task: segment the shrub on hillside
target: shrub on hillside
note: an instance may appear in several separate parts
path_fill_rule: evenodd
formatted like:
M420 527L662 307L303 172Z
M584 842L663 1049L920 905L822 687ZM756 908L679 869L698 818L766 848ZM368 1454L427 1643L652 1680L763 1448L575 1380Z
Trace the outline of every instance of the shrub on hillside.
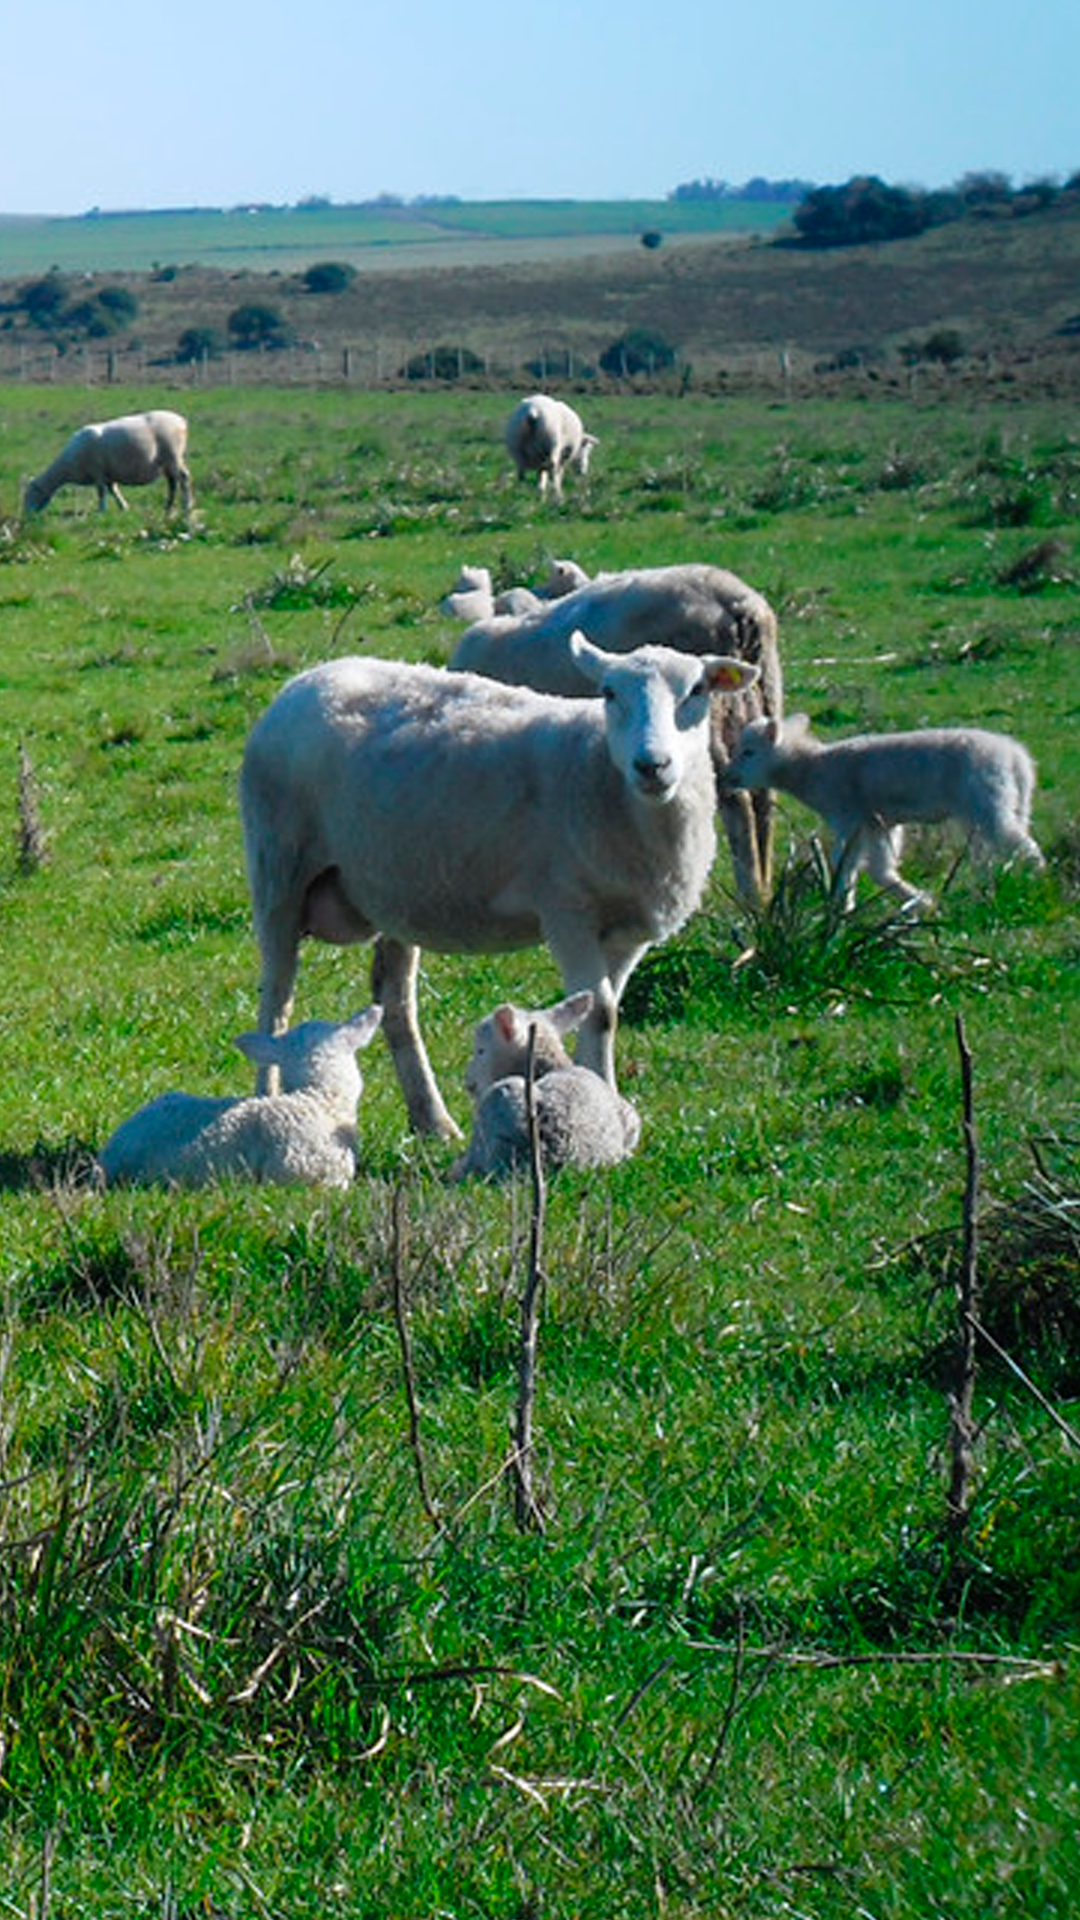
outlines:
M214 327L191 326L183 330L178 339L175 359L180 364L190 364L220 357L225 347L224 339Z
M630 330L613 341L599 356L601 370L614 377L630 377L636 374L662 371L674 365L678 352L663 336L652 330L639 328Z
M301 277L306 290L315 294L338 293L346 290L356 277L356 270L346 263L331 261L315 263L307 268Z
M292 331L278 309L256 303L247 303L230 312L227 322L228 331L234 345L241 350L278 349L291 345L293 337Z
M467 374L483 373L485 369L483 360L469 349L440 345L432 349L412 355L399 371L399 377L411 380L428 379L453 382Z

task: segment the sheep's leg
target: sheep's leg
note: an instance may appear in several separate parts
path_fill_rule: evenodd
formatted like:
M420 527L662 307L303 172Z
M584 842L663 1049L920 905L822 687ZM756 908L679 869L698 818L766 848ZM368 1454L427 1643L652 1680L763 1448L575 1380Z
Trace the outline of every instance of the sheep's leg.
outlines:
M416 985L420 949L380 934L375 942L372 970L372 999L383 1007L382 1029L388 1043L414 1131L420 1134L433 1134L450 1140L463 1137L443 1102L421 1035L417 1016Z
M845 834L837 832L834 836L830 853L830 865L834 895L840 899L843 911L849 912L855 904L858 873L864 861L864 850L861 830L856 828Z
M299 947L299 931L286 915L256 916L256 929L261 957L258 1022L260 1032L276 1037L287 1031L292 1013ZM277 1093L280 1086L279 1068L275 1065L259 1065L256 1079L257 1094Z
M771 898L773 881L773 850L775 807L774 794L766 789L751 793L751 804L754 818L755 848L761 900L766 902Z
M588 989L593 995L593 1008L579 1029L575 1056L578 1064L597 1072L611 1087L616 1088L615 1049L619 999L631 973L647 946L638 938L615 932L601 939L582 929L545 931L547 943L562 975L565 996Z
M740 898L749 903L757 903L764 898L764 879L759 860L759 845L752 797L746 790L719 788L718 804L731 855L736 890Z
M128 511L128 503L115 480L107 483L106 490L122 511ZM100 506L104 507L106 503L104 494L102 494Z

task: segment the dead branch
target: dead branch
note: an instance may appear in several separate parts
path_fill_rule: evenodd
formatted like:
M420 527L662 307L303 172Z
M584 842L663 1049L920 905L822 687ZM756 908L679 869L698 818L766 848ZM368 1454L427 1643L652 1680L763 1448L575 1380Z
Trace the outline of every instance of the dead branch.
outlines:
M410 1333L404 1297L404 1272L407 1232L404 1189L399 1183L394 1189L392 1205L392 1243L391 1266L393 1305L401 1355L403 1379L409 1416L409 1443L413 1458L421 1504L431 1525L436 1528L440 1525L438 1510L430 1494L421 1439L419 1404L416 1390Z
M530 1025L525 1067L525 1096L532 1198L528 1266L521 1304L521 1326L515 1435L516 1519L520 1531L544 1529L543 1515L535 1495L533 1475L533 1420L536 1386L540 1300L544 1278L542 1266L546 1187L540 1149L535 1098L535 1025Z

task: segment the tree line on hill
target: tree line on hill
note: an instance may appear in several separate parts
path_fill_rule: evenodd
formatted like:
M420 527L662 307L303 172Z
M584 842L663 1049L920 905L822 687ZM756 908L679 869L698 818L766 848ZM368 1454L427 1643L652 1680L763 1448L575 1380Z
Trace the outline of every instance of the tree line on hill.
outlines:
M1015 188L1005 173L990 170L969 172L951 187L929 191L885 182L876 175L858 175L839 185L815 185L797 180L770 181L758 176L737 188L720 179L703 178L678 185L667 197L674 202L713 200L793 202L792 223L795 233L777 235L774 245L822 248L879 242L914 236L932 227L967 218L1021 217L1045 210L1067 197L1080 203L1080 171L1062 183L1048 176Z

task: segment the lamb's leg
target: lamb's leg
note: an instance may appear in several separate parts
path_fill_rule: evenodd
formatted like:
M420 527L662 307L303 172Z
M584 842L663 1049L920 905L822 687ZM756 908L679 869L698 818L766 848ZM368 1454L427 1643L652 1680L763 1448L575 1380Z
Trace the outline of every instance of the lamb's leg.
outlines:
M414 1130L420 1134L433 1134L450 1140L463 1137L442 1100L419 1029L416 999L416 980L421 950L380 934L375 942L372 970L372 999L383 1007L382 1031L386 1037Z
M892 893L903 903L929 904L929 896L902 879L899 870L899 861L903 844L903 833L900 827L882 828L866 834L866 865L872 879L884 889Z
M759 845L752 797L747 791L719 788L718 804L731 855L736 890L740 898L751 905L764 899L764 880L759 861Z

